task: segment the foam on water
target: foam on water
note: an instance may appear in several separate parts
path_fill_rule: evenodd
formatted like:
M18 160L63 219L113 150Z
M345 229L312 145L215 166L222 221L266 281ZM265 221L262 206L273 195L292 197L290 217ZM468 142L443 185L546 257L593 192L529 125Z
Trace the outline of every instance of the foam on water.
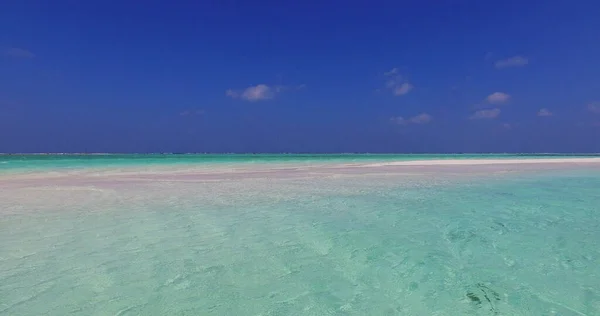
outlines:
M600 171L596 168L515 172L515 165L458 174L431 169L436 172L387 172L309 171L236 176L207 177L161 174L115 176L114 170L100 176L93 173L43 179L17 179L0 186L0 315L475 315L600 315L600 215Z

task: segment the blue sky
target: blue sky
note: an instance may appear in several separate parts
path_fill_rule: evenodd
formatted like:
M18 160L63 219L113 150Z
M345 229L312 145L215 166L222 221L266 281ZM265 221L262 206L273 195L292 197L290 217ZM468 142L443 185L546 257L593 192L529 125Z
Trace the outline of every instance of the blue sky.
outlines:
M98 1L24 1L8 0L0 2L0 152L447 152L600 152L600 3L596 1L350 1L305 1L294 3L275 1Z

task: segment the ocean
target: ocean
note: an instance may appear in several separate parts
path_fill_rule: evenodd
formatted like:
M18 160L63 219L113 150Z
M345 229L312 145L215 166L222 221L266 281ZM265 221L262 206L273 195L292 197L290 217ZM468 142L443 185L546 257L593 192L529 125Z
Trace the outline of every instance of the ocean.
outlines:
M385 166L391 161L462 159L515 159L566 158L561 155L188 155L26 156L0 156L0 315L600 315L600 164L457 166Z

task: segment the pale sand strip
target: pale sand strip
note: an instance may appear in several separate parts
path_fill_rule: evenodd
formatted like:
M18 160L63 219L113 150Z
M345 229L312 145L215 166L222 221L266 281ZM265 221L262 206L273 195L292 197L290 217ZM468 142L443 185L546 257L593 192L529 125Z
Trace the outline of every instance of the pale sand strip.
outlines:
M391 166L434 166L457 165L483 165L506 164L539 164L572 163L577 164L600 163L600 157L592 157L590 158L542 158L520 159L454 159L425 160L403 161L395 161L379 163L366 164L360 165L366 167Z
M164 180L210 180L215 181L229 179L276 178L337 175L397 174L416 175L448 173L453 174L462 174L496 172L510 172L552 169L565 169L583 167L600 168L600 157L595 158L562 158L500 159L451 159L403 161L394 161L374 163L366 162L357 163L305 164L290 164L261 165L232 167L197 165L161 166L134 166L123 168L100 168L59 171L52 170L29 173L20 173L0 174L0 188L6 188L16 184L27 185L19 180L36 182L40 180L47 183L68 182L93 183L108 181L141 181Z

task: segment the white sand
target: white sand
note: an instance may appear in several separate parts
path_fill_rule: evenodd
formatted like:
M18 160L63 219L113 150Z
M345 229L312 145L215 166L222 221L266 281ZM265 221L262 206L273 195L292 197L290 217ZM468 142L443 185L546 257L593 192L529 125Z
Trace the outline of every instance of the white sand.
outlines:
M374 163L368 162L348 164L341 163L321 164L296 164L292 163L270 165L266 164L248 166L244 165L234 167L197 165L125 167L113 168L97 168L56 171L39 171L33 172L0 174L0 188L37 186L42 185L95 185L101 182L127 183L154 181L213 181L243 179L298 178L351 175L357 176L368 175L402 174L416 176L431 174L439 175L444 174L457 175L501 173L555 169L586 168L600 168L600 157L594 158L501 159L451 159L403 161L394 161Z
M596 158L552 158L540 159L536 158L532 159L456 159L426 160L404 161L389 162L369 164L362 165L366 167L389 166L433 166L456 165L483 165L506 164L546 164L567 163L584 164L593 163L600 163L600 157Z

